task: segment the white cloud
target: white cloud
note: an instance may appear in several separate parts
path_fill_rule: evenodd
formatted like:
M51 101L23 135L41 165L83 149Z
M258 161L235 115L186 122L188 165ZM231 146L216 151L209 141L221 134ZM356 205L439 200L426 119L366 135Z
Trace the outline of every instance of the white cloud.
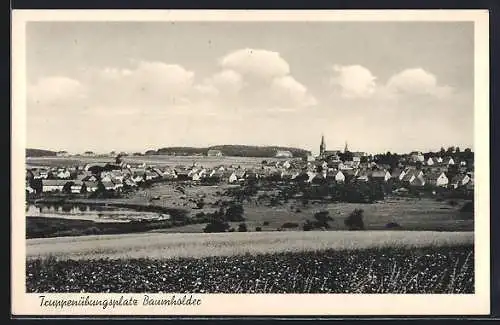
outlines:
M451 87L438 85L437 79L435 75L420 68L413 68L404 70L390 77L386 86L388 91L393 94L400 95L431 95L439 98L443 98L451 94L453 90Z
M168 64L161 62L154 62L140 61L136 69L129 72L125 70L125 77L135 86L142 90L147 87L151 87L153 91L164 92L170 94L177 94L184 93L190 89L193 83L194 77L194 72L186 70L184 67L176 64Z
M39 79L34 85L28 85L27 96L28 101L43 106L52 106L60 104L64 104L72 100L80 100L86 96L86 89L79 81L63 76L52 76Z
M334 75L331 80L332 83L340 93L342 97L349 98L364 98L369 97L374 94L376 87L375 79L376 79L368 69L360 65L350 65L346 66L334 65L333 67Z
M216 107L220 110L225 108L229 111L241 109L256 110L289 110L316 105L317 101L310 93L306 86L295 79L290 73L289 64L281 57L279 53L265 50L241 49L230 53L220 59L221 70L194 87L198 96L198 100L203 103L202 107Z
M290 73L290 68L288 63L282 58L278 52L269 51L267 50L246 48L244 49L237 50L226 55L219 62L222 67L226 69L231 69L245 75L261 78L269 80L275 77L285 76Z
M243 86L243 80L241 75L233 70L223 70L215 75L209 80L216 88L236 93L240 91Z
M287 101L289 105L303 107L312 106L317 104L317 100L310 94L305 86L297 81L291 76L284 76L282 77L278 77L273 79L271 86L271 93L274 98L279 101L283 100L283 99Z
M87 81L92 89L92 101L96 104L113 107L115 106L119 107L125 105L135 105L141 107L162 107L183 105L189 101L189 93L193 88L195 74L182 66L177 64L168 64L163 62L153 61L136 61L134 67L130 68L122 68L108 67L98 71L90 71L90 77Z
M221 94L236 94L243 88L244 84L242 76L237 72L233 70L223 70L206 79L202 82L204 83L195 86L195 89L203 95L215 96Z

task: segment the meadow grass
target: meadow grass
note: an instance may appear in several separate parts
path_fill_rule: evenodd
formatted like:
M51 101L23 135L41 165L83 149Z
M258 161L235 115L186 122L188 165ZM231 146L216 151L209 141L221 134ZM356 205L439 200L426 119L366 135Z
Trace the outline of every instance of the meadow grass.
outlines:
M144 258L164 259L184 257L232 256L246 254L258 254L292 252L303 252L323 250L347 250L374 249L391 247L396 248L407 248L473 245L474 239L473 232L442 232L420 231L326 231L292 232L285 231L281 232L211 233L192 234L188 233L167 234L161 233L151 233L112 235L104 235L77 237L66 237L35 239L26 240L26 255L28 259L52 257L59 259Z

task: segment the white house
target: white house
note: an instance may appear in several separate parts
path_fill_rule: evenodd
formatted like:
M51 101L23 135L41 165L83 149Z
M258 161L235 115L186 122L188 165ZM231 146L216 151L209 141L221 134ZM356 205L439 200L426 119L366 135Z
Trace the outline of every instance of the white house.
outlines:
M42 191L45 192L54 192L58 191L61 192L68 181L64 180L53 180L43 179L42 182Z
M401 179L401 181L409 183L412 183L416 179L424 180L423 176L424 176L422 171L421 170L417 170L412 168L409 168L404 171L404 175Z
M71 185L71 193L80 193L82 189L82 187L84 183L80 180L74 180Z
M335 181L341 183L345 182L345 175L341 172L343 171L337 170L339 171L335 171L334 174Z
M436 173L430 173L426 175L425 176L426 182L431 185L442 187L446 187L448 185L449 181L448 177L446 176L444 172L438 172Z
M238 178L235 172L232 172L228 179L229 184L230 183L233 183L239 180L238 179Z
M316 175L316 173L311 171L307 171L307 178L308 176L307 182L310 182L308 183L312 182L313 178L314 179Z
M88 192L95 192L97 190L98 186L98 182L90 181L86 182L85 183L87 191Z
M198 181L202 178L201 177L199 173L191 173L191 175L190 176L193 181Z
M453 159L454 158L449 157L445 159L444 162L448 165L454 165L455 163Z
M71 173L67 170L61 170L63 171L59 171L56 176L58 177L56 178L63 179L69 179L71 177Z
M31 186L27 184L26 186L26 190L29 194L33 194L35 191Z

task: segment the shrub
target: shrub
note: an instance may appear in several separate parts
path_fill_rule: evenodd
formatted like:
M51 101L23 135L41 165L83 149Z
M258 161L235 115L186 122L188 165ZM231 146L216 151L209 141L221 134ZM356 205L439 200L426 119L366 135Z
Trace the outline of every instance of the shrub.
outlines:
M314 217L316 220L316 227L319 228L323 228L321 227L328 228L330 227L328 223L328 221L333 221L333 218L329 216L329 212L325 210L315 213Z
M269 221L264 221L263 224L263 226L269 226Z
M400 229L402 228L398 223L394 222L390 222L385 225L385 228L390 229Z
M263 231L262 230L262 228L258 226L255 228L256 233L257 232Z
M240 223L238 227L238 232L247 232L247 225L244 223Z
M230 228L229 231L230 232L235 232L235 229L234 228Z
M303 230L305 231L309 231L313 229L313 224L310 220L306 220L306 221L303 225Z
M281 227L281 228L286 229L290 229L299 227L299 225L300 224L291 222L288 222L284 223Z
M344 223L349 230L364 230L363 213L364 211L361 209L356 209L345 219Z
M205 233L209 233L226 232L229 228L230 227L228 223L220 219L216 220L213 220L211 223L207 224L204 230Z
M225 213L226 219L226 220L231 221L243 221L244 219L243 214L244 210L242 205L240 204L236 204L232 203L227 209Z

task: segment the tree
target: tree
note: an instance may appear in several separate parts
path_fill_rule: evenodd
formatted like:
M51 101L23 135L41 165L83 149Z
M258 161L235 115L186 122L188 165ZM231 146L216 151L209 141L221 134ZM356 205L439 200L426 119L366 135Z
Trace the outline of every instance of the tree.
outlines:
M314 217L316 220L316 227L319 228L326 228L326 229L330 228L328 222L333 220L332 216L331 218L328 211L324 210L325 211L322 211L315 213Z
M85 183L83 183L81 187L80 193L83 194L87 193L87 187Z
M38 194L42 193L43 189L43 184L41 179L32 179L30 182L30 187L34 189L36 194Z
M313 229L313 224L310 220L306 220L306 221L303 225L303 230L305 231L309 231Z
M447 148L446 153L448 155L450 155L454 153L455 151L455 147L453 146L451 146Z
M231 221L243 221L244 219L243 215L244 211L244 207L240 204L236 204L232 203L227 209L225 213L226 219L226 220Z
M347 161L352 161L353 159L353 154L351 152L347 151L346 152L340 153L339 156L340 160L344 162Z
M115 159L115 163L117 164L121 164L122 162L122 158L120 154L118 154Z
M100 180L99 180L97 185L97 189L96 192L99 193L105 193L106 191L106 189L102 181Z
M460 148L457 146L455 149L455 153L458 153L456 154L460 153Z
M289 229L298 228L299 224L292 222L288 222L284 223L281 227L283 229Z
M63 187L62 192L66 194L71 194L71 188L74 183L72 182L68 182L66 183L65 183Z
M238 232L247 232L247 225L244 223L240 223L238 227Z
M356 209L345 219L344 223L349 230L364 230L363 213L365 212L361 209Z
M218 218L207 224L205 228L203 229L205 233L210 233L225 232L230 228L229 224L222 219Z

